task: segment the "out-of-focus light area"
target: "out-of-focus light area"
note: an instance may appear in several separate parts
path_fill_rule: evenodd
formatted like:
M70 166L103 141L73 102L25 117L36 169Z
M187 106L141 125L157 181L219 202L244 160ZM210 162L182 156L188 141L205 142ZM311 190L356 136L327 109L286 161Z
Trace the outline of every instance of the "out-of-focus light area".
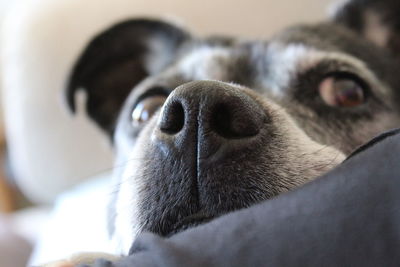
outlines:
M89 40L98 32L123 19L146 16L170 19L182 24L194 34L201 35L221 34L256 39L266 39L285 27L298 23L315 22L327 18L327 9L332 0L304 0L300 1L286 0L237 0L233 1L217 0L190 1L185 0L0 0L0 84L1 88L0 105L0 267L14 267L25 266L31 257L31 264L54 260L80 250L109 250L105 230L105 207L112 190L108 188L112 166L112 150L108 141L86 117L82 104L76 117L68 113L62 99L62 93L70 68ZM90 212L89 220L76 220L77 217L84 217ZM84 96L78 102L84 103Z

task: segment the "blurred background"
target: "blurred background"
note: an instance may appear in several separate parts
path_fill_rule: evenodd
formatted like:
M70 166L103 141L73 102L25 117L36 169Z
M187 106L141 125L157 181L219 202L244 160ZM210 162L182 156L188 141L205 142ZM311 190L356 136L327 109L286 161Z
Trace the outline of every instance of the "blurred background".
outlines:
M108 185L112 163L112 150L106 139L86 117L82 107L76 116L71 116L67 111L62 100L62 91L71 66L87 43L97 33L117 22L130 17L145 16L168 18L184 24L195 34L204 35L221 33L246 38L266 39L283 28L298 23L308 23L325 19L332 0L304 0L300 1L286 0L237 0L233 1L215 0L192 1L183 0L0 0L0 84L1 88L0 121L0 267L19 267L28 264L36 264L64 257L76 251L109 251L105 228L105 206L111 190ZM90 219L75 220L89 214Z

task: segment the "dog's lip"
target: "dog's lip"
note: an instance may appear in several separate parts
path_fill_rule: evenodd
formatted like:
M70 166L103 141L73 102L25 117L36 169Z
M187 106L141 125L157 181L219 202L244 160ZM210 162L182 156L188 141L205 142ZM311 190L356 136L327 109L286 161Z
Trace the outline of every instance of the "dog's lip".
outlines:
M214 218L215 218L215 216L209 215L203 212L200 212L193 214L186 217L180 220L174 224L171 231L168 235L169 236L173 235L179 232L183 231L201 224L206 223Z

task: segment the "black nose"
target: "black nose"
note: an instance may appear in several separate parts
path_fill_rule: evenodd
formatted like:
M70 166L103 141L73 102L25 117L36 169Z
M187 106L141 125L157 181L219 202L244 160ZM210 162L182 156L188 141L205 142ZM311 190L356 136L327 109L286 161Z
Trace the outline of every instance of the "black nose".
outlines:
M259 104L255 102L252 98L241 90L231 85L225 83L213 81L196 81L181 86L175 89L164 105L161 113L158 127L163 136L170 140L174 139L175 146L182 146L187 143L184 139L188 139L196 143L203 155L207 157L216 151L220 146L233 140L243 140L251 138L258 135L265 119L265 115Z

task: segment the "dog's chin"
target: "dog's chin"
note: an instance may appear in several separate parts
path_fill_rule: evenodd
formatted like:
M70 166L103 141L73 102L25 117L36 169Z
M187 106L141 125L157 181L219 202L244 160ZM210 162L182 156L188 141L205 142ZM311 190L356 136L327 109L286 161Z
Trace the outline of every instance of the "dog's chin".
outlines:
M180 232L184 231L188 229L208 222L215 218L217 216L214 216L208 215L202 212L200 212L186 217L174 224L171 231L167 234L167 236L171 236Z

